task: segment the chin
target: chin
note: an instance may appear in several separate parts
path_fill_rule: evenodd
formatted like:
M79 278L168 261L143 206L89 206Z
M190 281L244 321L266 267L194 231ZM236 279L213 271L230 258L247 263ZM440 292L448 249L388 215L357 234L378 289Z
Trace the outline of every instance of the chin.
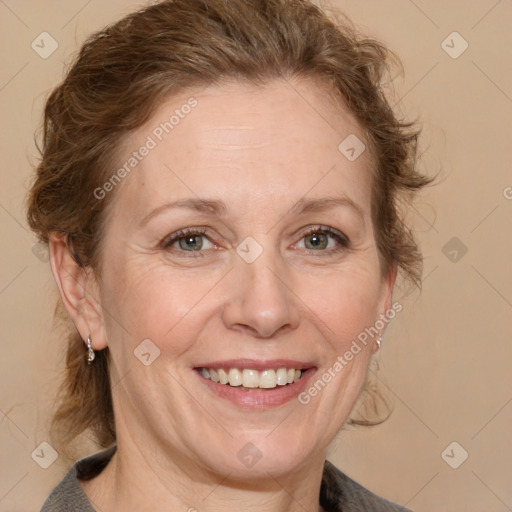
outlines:
M298 436L294 436L284 427L282 433L249 433L243 435L237 434L230 440L229 445L224 445L225 450L219 453L210 452L207 464L213 471L225 476L229 474L229 479L240 482L245 481L262 481L290 474L309 462L314 458L314 448L311 444L311 438L302 441ZM320 449L315 452L319 455ZM220 448L222 444L216 445Z

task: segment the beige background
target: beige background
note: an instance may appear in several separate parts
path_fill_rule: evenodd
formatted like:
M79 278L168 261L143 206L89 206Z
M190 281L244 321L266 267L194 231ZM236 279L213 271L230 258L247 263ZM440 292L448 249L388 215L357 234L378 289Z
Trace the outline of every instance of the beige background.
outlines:
M410 117L420 116L424 123L424 154L421 165L429 173L440 172L438 186L425 192L416 207L414 220L425 256L423 294L395 295L405 306L388 331L379 357L387 385L395 398L395 412L387 423L372 429L346 429L333 449L330 457L343 470L371 490L418 511L512 511L512 342L512 187L511 157L512 81L512 2L505 0L414 0L340 0L336 1L360 28L387 43L404 60L405 76L397 80L399 107ZM40 121L44 98L62 77L63 68L86 35L141 5L138 1L71 0L66 2L31 0L0 0L0 32L3 62L0 70L1 148L0 228L2 243L0 274L1 331L0 444L0 511L36 511L65 470L59 459L45 470L30 457L34 449L48 437L46 428L52 396L62 358L50 328L55 294L45 255L38 252L24 219L23 201L36 154L32 136ZM59 43L56 51L44 60L31 47L31 42L45 30ZM467 50L455 60L440 45L455 30L470 44ZM440 456L453 440L460 444L446 458L455 465L466 450L470 457L454 470ZM452 53L461 50L461 39L447 39ZM442 249L453 236L459 245ZM468 248L461 258L460 243Z

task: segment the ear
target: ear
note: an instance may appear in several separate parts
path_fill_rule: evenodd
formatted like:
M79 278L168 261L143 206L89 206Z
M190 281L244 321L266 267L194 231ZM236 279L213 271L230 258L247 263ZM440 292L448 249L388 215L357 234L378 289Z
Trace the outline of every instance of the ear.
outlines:
M392 295L397 275L398 267L395 261L390 267L387 273L382 276L380 297L378 309L379 317L376 321L382 318L392 307ZM375 353L379 348L376 342L373 346L373 352ZM383 335L387 326L388 319L386 317L386 324L380 335Z
M64 305L83 341L90 335L93 349L100 350L106 348L107 344L99 293L99 288L96 277L90 267L84 267L75 260L69 248L66 234L52 233L49 239L50 266Z

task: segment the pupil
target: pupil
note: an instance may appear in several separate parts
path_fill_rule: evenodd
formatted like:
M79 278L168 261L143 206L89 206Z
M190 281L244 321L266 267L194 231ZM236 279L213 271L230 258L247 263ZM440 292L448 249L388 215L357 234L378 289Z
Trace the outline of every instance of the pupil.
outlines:
M308 245L312 248L325 248L327 245L327 238L325 234L319 233L315 233L309 236L309 241Z
M185 250L188 250L193 249L191 250L200 249L202 246L202 240L200 236L195 235L191 235L189 236L184 237L186 238L181 239L180 244L181 248Z

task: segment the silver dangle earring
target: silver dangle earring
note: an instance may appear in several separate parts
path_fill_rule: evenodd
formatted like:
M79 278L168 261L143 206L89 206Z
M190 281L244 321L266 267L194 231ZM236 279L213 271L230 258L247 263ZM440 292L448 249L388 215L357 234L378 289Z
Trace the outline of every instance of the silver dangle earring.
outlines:
M90 336L88 336L87 341L87 351L88 349L87 356L87 362L89 366L94 360L95 358L95 353L93 349L91 344L91 340Z
M381 345L382 339L380 335L379 336L376 340L376 343L378 347L378 351L381 347Z

